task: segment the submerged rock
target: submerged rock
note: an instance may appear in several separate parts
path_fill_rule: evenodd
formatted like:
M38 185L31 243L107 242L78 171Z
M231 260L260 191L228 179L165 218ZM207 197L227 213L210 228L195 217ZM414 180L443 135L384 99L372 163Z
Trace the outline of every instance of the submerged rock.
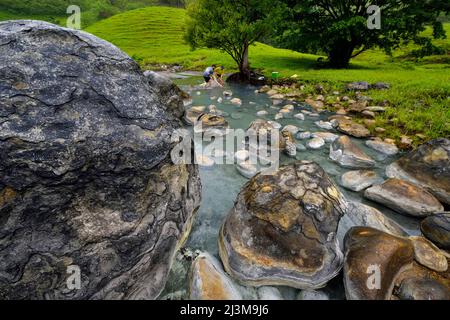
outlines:
M280 300L284 300L282 295L278 289L274 287L265 286L258 288L258 290L257 291L259 300L273 301Z
M330 122L318 121L317 122L316 120L315 125L318 127L325 130L333 130L334 127L333 126Z
M414 251L410 240L394 236L372 228L364 227L353 227L347 234L344 242L345 252L344 275L344 281L346 296L348 300L390 300L398 274L411 265L413 261Z
M194 127L194 132L199 133L203 133L204 136L222 136L227 134L229 128L229 124L223 116L212 114L205 113L199 117Z
M383 180L376 172L369 170L357 170L355 171L351 171L344 173L341 177L341 185L347 189L357 192L359 192L363 190L376 184L379 184L383 182Z
M325 292L320 290L301 290L297 297L297 300L314 301L323 301L330 300L330 299L329 295Z
M400 213L417 217L425 217L432 214L443 211L443 207L436 198L425 190L413 184L399 179L391 178L384 182L383 184L374 186L366 190L364 194L366 198L384 205Z
M328 132L317 132L312 134L312 136L315 138L322 138L325 142L330 143L331 143L338 139L339 137L338 135Z
M248 179L250 179L254 177L255 175L259 173L258 167L254 164L249 161L242 161L244 162L239 162L236 164L236 168L237 170L240 174Z
M309 132L299 132L298 134L297 132L296 138L300 140L304 140L312 138L311 137L311 133Z
M228 273L244 284L253 286L272 285L282 285L297 288L319 288L325 286L328 281L338 274L342 264L342 257L336 237L338 223L346 208L346 200L323 170L317 164L309 162L297 162L282 167L273 175L257 175L245 185L238 197L234 207L229 214L220 231L219 248L221 258Z
M230 100L231 103L235 105L242 105L242 100L238 98L234 98Z
M320 149L325 145L325 141L321 138L319 137L315 137L307 142L307 147L314 150Z
M367 155L352 142L348 136L342 136L333 142L330 148L330 159L336 162L341 166L347 168L371 168L375 166L375 161Z
M345 217L351 220L353 226L359 226L370 227L390 234L396 236L407 236L407 234L399 224L393 220L388 217L380 211L374 208L361 203L353 202L349 202L347 211Z
M181 124L177 105L172 105L164 93L167 88L160 88L146 78L136 63L116 47L87 33L63 28L43 22L31 21L0 22L0 85L1 89L0 160L0 237L3 242L0 252L0 299L155 299L165 285L176 249L186 238L201 197L201 186L197 167L193 165L174 165L170 156L173 145L171 135ZM74 270L81 270L81 290L69 290L66 281Z
M430 240L439 247L446 250L450 250L450 214L441 214L430 216L424 219L421 224L421 230L425 237Z
M193 261L190 279L190 300L242 300L242 297L232 281L224 271L219 261L207 253L202 253Z
M443 203L450 204L450 139L441 138L433 140L420 146L386 168L386 174L390 177L406 180L411 182L426 189L436 197Z

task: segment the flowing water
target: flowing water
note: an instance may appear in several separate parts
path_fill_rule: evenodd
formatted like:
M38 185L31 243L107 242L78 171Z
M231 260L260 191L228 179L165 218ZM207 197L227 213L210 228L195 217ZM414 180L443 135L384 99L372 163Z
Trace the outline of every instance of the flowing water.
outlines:
M233 206L237 196L243 186L248 180L239 173L234 165L226 165L222 164L211 167L200 167L200 171L203 189L201 205L197 213L191 233L185 247L192 251L199 250L208 252L218 257L218 238L219 230L227 214ZM232 129L247 129L253 120L260 118L268 120L272 120L281 107L273 107L271 100L266 94L255 93L256 87L250 86L227 86L224 88L202 89L197 86L202 83L202 79L198 77L189 77L185 79L180 79L175 81L181 88L190 93L193 99L193 106L208 106L213 104L220 110L225 113L225 117ZM329 143L320 150L297 151L296 159L281 155L281 165L298 160L316 161L339 186L340 175L350 170L341 167L329 159ZM187 298L188 276L190 263L179 254L175 260L168 283L161 297L174 299ZM349 191L341 187L341 190L349 200L361 202L380 209L388 216L399 223L409 234L418 234L418 220L400 215L363 198L361 194ZM328 117L333 114L325 112L318 117L311 117L305 114L305 120L301 121L292 117L276 120L283 126L291 124L299 127L301 131L320 132L326 131L314 125L316 121L322 120L327 121ZM352 139L354 143L370 156L378 162L375 171L385 178L384 170L386 166L401 156L387 157L365 146L363 139ZM225 89L233 92L233 98L239 98L243 101L241 106L234 105L222 95ZM328 285L333 287L334 298L342 298L341 278ZM285 102L295 106L295 110L292 114L299 113L303 110L313 111L308 105L292 102ZM280 288L285 299L295 299L295 290L286 288ZM254 298L254 292L250 289L243 288L244 297ZM262 117L257 117L256 112L266 110L269 115ZM345 231L346 226L341 226L340 238ZM224 98L222 103L216 102L219 97ZM330 131L336 134L342 135L338 132ZM307 139L300 142L305 144Z

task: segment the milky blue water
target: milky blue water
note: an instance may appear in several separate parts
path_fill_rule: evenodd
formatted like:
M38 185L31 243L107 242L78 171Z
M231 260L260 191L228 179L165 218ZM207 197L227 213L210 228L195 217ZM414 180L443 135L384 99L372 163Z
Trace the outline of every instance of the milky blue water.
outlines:
M237 196L243 185L249 180L239 174L234 165L224 165L220 164L209 168L201 167L200 171L203 188L201 205L197 214L192 231L185 246L193 250L206 251L218 257L218 236L219 230L227 214L233 206ZM273 107L271 100L266 94L255 94L256 87L250 86L226 86L226 88L208 89L201 89L197 86L202 83L202 79L198 77L189 77L191 78L176 81L184 90L191 94L193 101L192 106L208 106L212 104L225 113L225 118L233 129L247 129L253 120L259 118L273 121L281 106ZM317 162L339 186L339 176L350 170L342 168L329 159L329 143L320 150L309 150L297 153L296 159L281 155L281 165L298 160L307 160ZM380 209L388 216L401 224L403 228L412 234L418 234L418 220L406 217L393 212L370 201L363 199L360 194L340 188L349 200L358 201ZM167 286L162 296L173 292L186 290L189 265L186 261L176 260ZM311 117L305 114L305 120L301 121L292 117L276 120L283 126L290 124L299 127L302 131L319 132L325 132L313 123L320 120L326 121L331 114L326 112L317 117ZM384 168L398 157L387 157L365 146L365 140L357 139L351 140L370 156L377 161L376 171L384 178ZM224 90L229 90L233 92L233 98L240 98L243 102L241 106L234 105L222 95ZM292 115L304 110L313 111L308 105L287 101L283 105L292 104L296 107ZM293 298L292 290L283 290L286 299ZM264 117L257 117L256 112L266 110L269 114ZM222 103L216 102L219 97L224 98ZM338 131L329 131L340 135ZM301 143L307 143L304 139ZM182 299L187 297L183 294Z

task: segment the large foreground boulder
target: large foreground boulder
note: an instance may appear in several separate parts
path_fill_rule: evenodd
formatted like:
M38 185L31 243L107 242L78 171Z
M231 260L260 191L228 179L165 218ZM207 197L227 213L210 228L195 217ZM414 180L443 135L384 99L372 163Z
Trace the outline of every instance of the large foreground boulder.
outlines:
M282 167L273 175L258 174L245 185L220 232L219 245L221 258L228 273L244 284L256 286L269 285L284 285L302 289L311 289L323 287L331 279L337 275L342 266L343 257L337 241L336 234L339 221L346 211L347 201L321 167L311 162L299 161Z
M387 176L407 180L426 189L436 197L443 203L450 204L450 140L445 138L433 140L422 145L415 150L406 155L386 168L386 172Z
M166 105L160 89L152 86L134 61L114 46L87 33L61 28L44 22L17 21L0 23L0 237L0 299L152 299L157 297L164 286L176 248L187 234L200 199L200 184L197 168L192 165L173 165L170 156L172 148L171 135L180 125L176 105Z

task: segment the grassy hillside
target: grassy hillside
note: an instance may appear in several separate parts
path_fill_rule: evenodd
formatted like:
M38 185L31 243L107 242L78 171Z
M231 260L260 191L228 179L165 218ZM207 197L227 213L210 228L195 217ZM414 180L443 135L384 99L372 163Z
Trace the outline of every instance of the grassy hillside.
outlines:
M273 71L278 71L284 78L297 74L302 82L323 84L333 90L341 90L344 82L352 81L387 82L393 86L390 90L369 92L375 104L388 100L392 106L386 114L377 118L377 125L387 128L387 135L396 138L403 134L413 135L417 133L423 133L429 138L450 136L450 108L449 104L450 88L450 40L435 41L436 44L446 48L447 55L427 57L418 61L408 54L415 48L411 44L396 51L391 58L378 50L370 50L353 60L350 68L346 70L316 69L316 61L318 56L274 48L263 44L258 44L250 48L250 59L252 66L269 75ZM166 7L147 7L118 14L89 26L86 30L117 45L140 63L144 68L154 68L160 64L179 64L190 70L200 70L213 63L222 64L230 71L235 69L235 64L229 56L217 50L203 49L192 51L183 40L183 29L185 18L185 10ZM450 24L445 24L446 32L450 37ZM5 19L5 13L0 10L0 20Z
M335 89L342 89L343 82L353 81L386 82L392 84L392 89L385 91L369 92L377 104L385 100L390 101L392 106L386 114L377 118L377 125L387 127L389 136L396 138L403 134L423 133L429 138L441 137L450 135L450 109L449 105L450 87L450 60L449 55L427 57L418 62L408 54L415 48L411 45L398 50L390 57L378 50L369 50L352 61L351 68L346 70L316 69L316 61L318 56L274 48L263 44L258 44L250 48L250 59L252 66L268 75L273 71L278 71L284 78L297 74L302 81L324 84ZM183 42L183 30L185 11L181 9L158 7L150 7L124 13L99 22L86 29L88 31L117 45L137 60L145 67L151 67L157 64L181 64L187 69L201 69L212 63L223 64L229 69L235 69L235 64L229 56L216 50L202 49L193 51ZM438 40L434 43L446 48L448 53L450 48L450 40ZM450 37L450 25L446 24L446 30Z
M82 26L86 27L98 21L112 16L119 13L143 7L154 5L161 3L175 3L180 2L175 0L0 0L0 21L4 20L21 19L27 19L42 20L64 25L67 17L66 10L69 5L76 5L81 8L82 16Z

